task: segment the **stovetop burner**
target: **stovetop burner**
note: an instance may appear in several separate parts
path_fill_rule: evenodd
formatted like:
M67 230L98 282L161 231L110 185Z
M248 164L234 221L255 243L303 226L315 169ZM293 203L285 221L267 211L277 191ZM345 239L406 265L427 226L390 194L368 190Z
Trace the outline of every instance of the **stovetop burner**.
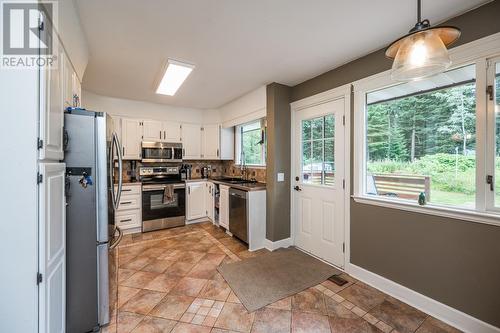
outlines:
M182 183L178 167L146 167L142 166L139 170L140 179L143 184L163 184Z

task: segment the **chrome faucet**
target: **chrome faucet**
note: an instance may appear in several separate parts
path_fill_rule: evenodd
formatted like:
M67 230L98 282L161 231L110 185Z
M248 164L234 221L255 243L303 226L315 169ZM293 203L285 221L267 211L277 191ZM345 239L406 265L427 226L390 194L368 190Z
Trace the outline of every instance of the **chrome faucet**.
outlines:
M245 162L244 153L242 152L240 168L241 175L243 180L248 180L248 169Z

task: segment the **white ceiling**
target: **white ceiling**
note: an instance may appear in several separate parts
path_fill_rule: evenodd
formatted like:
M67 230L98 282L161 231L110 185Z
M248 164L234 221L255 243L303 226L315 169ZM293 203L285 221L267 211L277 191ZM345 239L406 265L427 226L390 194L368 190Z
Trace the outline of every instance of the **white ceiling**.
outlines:
M415 24L416 0L410 0L196 0L76 0L90 51L90 60L83 79L84 89L103 95L181 106L207 109L216 108L262 85L272 82L294 85L385 46L408 31ZM167 57L195 64L196 68L173 97L157 95L153 92L163 64ZM423 16L436 23L457 15L488 1L484 0L423 0Z

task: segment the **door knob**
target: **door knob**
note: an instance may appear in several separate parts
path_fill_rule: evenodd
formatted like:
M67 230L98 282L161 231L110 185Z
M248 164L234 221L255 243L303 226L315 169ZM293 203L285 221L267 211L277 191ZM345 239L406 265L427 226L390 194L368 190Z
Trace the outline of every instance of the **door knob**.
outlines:
M302 191L302 190L299 186L295 186L294 189L296 191Z

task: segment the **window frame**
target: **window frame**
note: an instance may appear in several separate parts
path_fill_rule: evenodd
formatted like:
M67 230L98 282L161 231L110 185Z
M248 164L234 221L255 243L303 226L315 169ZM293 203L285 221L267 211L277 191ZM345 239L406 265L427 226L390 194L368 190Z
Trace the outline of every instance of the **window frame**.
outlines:
M370 92L401 84L392 80L390 76L390 70L353 82L354 102L354 180L353 199L357 202L391 208L476 222L491 224L500 226L500 207L494 207L494 192L490 191L485 180L487 174L492 174L494 166L495 133L494 116L494 109L487 103L486 86L490 84L491 80L488 76L488 63L495 59L500 61L500 33L492 35L451 49L450 54L453 64L450 70L456 68L474 64L476 73L476 205L474 209L429 203L421 207L416 201L397 198L385 198L366 194L367 147L366 140L367 118L366 94Z
M241 128L244 126L255 123L260 122L260 129L266 132L267 126L266 118L265 117L243 123L235 126L235 166L242 166L243 164L241 159L242 155L242 137ZM267 133L265 133L265 143L261 145L261 158L264 164L245 164L246 167L257 168L266 168L267 160L266 162L267 152L266 154L267 146Z

